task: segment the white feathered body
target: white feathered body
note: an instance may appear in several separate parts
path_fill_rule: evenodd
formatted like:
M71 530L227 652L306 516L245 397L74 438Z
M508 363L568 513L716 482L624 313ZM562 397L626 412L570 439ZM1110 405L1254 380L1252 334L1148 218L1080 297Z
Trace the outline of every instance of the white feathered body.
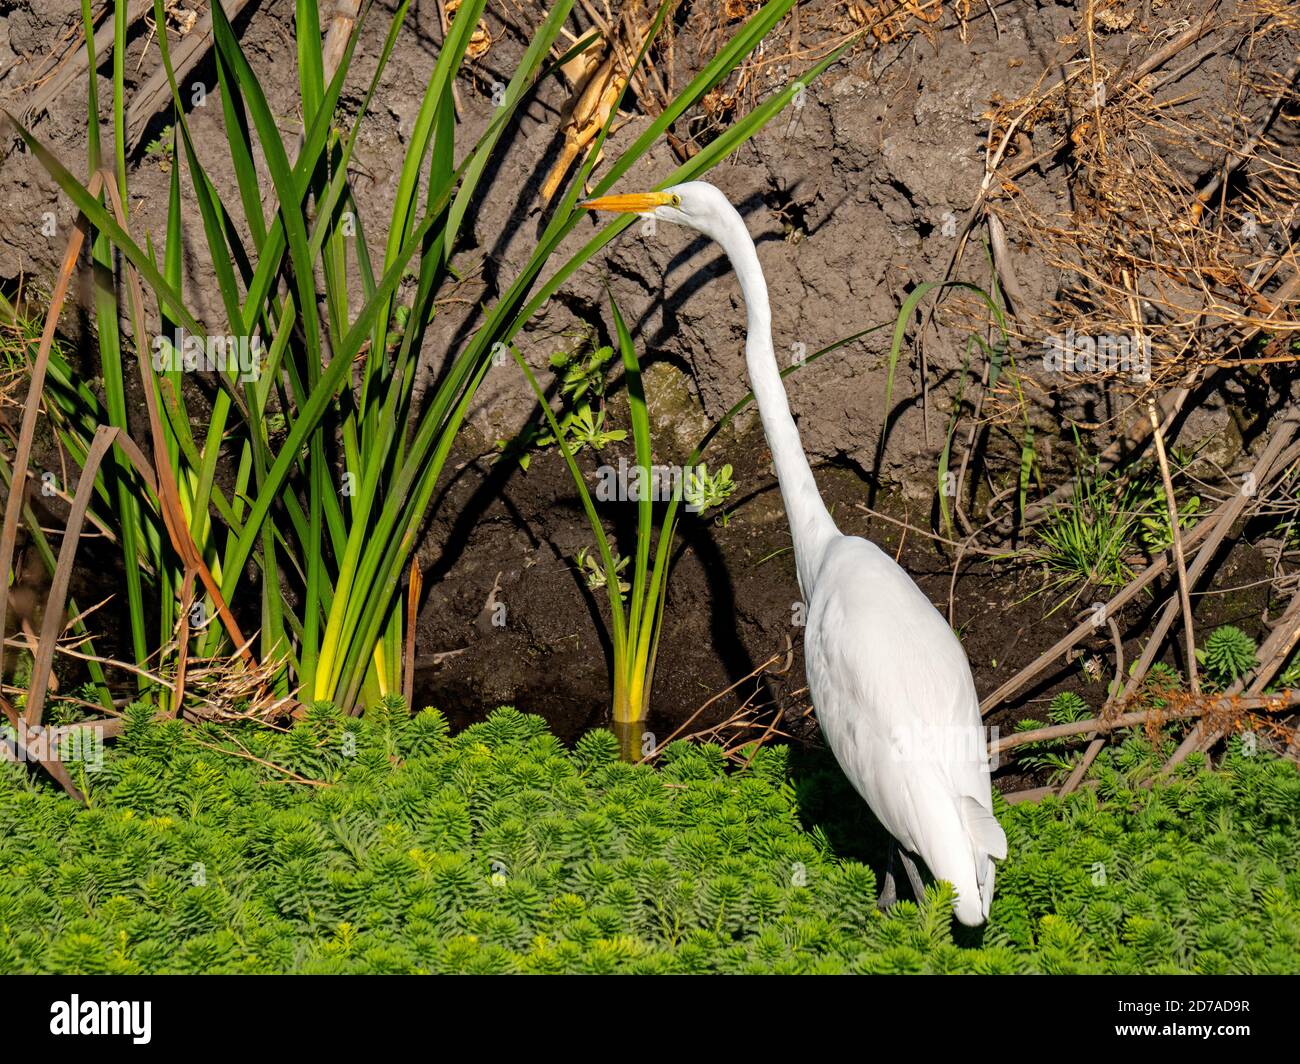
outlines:
M1006 857L1006 838L993 816L988 759L976 692L966 655L954 632L906 572L876 545L859 537L837 536L827 546L809 597L805 637L807 676L818 720L841 769L881 822L903 847L921 856L935 878L949 880L957 891L956 915L962 923L974 926L986 920L993 893L994 859Z
M809 610L805 635L807 676L819 722L845 774L885 827L907 849L920 855L934 876L950 881L959 893L955 913L963 923L977 925L987 917L993 892L994 860L1006 856L1006 838L992 813L989 769L973 679L963 649L952 630L906 573L870 541L840 534L821 497L790 411L773 346L769 297L757 251L740 214L714 186L696 180L656 193L597 199L585 204L592 209L647 212L665 221L685 225L719 242L733 266L746 306L746 364L788 518L799 581Z

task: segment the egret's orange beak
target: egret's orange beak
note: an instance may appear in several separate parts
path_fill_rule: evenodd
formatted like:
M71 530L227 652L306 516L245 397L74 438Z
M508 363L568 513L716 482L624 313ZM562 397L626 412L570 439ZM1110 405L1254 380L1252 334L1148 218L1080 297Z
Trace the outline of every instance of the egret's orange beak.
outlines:
M610 195L582 202L578 205L583 209L623 213L647 213L660 206L671 204L673 200L672 194L665 192L633 193L632 194Z

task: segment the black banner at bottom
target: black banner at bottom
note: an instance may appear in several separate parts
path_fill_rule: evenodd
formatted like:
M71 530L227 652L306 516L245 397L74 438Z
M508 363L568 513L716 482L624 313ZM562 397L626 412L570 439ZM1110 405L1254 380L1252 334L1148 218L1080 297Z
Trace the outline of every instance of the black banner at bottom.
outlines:
M1067 1036L1073 1050L1126 1043L1151 1049L1200 1043L1229 1052L1232 1043L1267 1045L1294 1031L1293 1005L1300 982L1288 977L802 977L661 977L657 982L635 977L518 977L510 986L484 977L123 977L15 976L0 978L9 1047L97 1049L106 1043L131 1053L158 1049L338 1051L412 1038L455 1046L481 1042L492 1054L572 1038L576 1049L652 1039L664 1045L681 1029L719 1035L718 1053L733 1052L752 1037L770 1051L775 1040L799 1052L832 1039L870 1052L903 1038L923 1041L928 1056L946 1046L967 1051L1042 1037L1048 1046Z

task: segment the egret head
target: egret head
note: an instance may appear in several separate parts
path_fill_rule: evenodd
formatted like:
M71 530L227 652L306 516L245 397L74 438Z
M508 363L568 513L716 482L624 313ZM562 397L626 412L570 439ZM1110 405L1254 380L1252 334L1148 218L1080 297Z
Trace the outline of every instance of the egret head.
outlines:
M720 190L706 182L692 180L657 192L611 195L582 202L580 206L589 210L634 213L689 227L716 240L720 238L724 230L738 219L737 212Z

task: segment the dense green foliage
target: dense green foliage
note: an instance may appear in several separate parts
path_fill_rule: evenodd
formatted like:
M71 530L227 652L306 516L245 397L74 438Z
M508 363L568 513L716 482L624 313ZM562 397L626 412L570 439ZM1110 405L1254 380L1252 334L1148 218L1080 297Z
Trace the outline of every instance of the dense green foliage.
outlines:
M1047 772L1049 781L1053 784L1061 782L1072 772L1080 756L1077 741L1072 746L1067 740L1060 739L1024 744L1015 755L1019 764L1027 768ZM1082 697L1071 691L1062 691L1052 698L1047 710L1047 723L1053 725L1071 723L1092 717L1092 711ZM1033 731L1043 727L1043 722L1033 719L1017 721L1017 732Z
M290 731L153 722L138 708L97 774L82 774L91 806L83 809L20 765L0 763L0 972L370 972L1151 971L1300 971L1300 777L1290 763L1233 752L1218 772L1194 765L1155 791L1139 788L1118 768L1106 768L1096 790L1042 803L997 807L1011 846L988 928L973 933L952 923L947 885L932 887L921 907L902 901L884 916L875 910L876 880L868 866L835 856L829 841L844 825L804 825L832 808L860 818L861 802L843 801L843 781L826 769L793 773L787 748L764 749L746 772L728 772L718 749L676 744L655 769L620 762L614 735L595 731L567 751L538 718L505 709L453 738L436 710L412 715L388 699L358 722L321 705Z
M1255 667L1257 659L1257 645L1251 637L1235 626L1224 625L1219 627L1208 637L1203 648L1197 650L1197 658L1216 685L1225 686L1245 675Z

